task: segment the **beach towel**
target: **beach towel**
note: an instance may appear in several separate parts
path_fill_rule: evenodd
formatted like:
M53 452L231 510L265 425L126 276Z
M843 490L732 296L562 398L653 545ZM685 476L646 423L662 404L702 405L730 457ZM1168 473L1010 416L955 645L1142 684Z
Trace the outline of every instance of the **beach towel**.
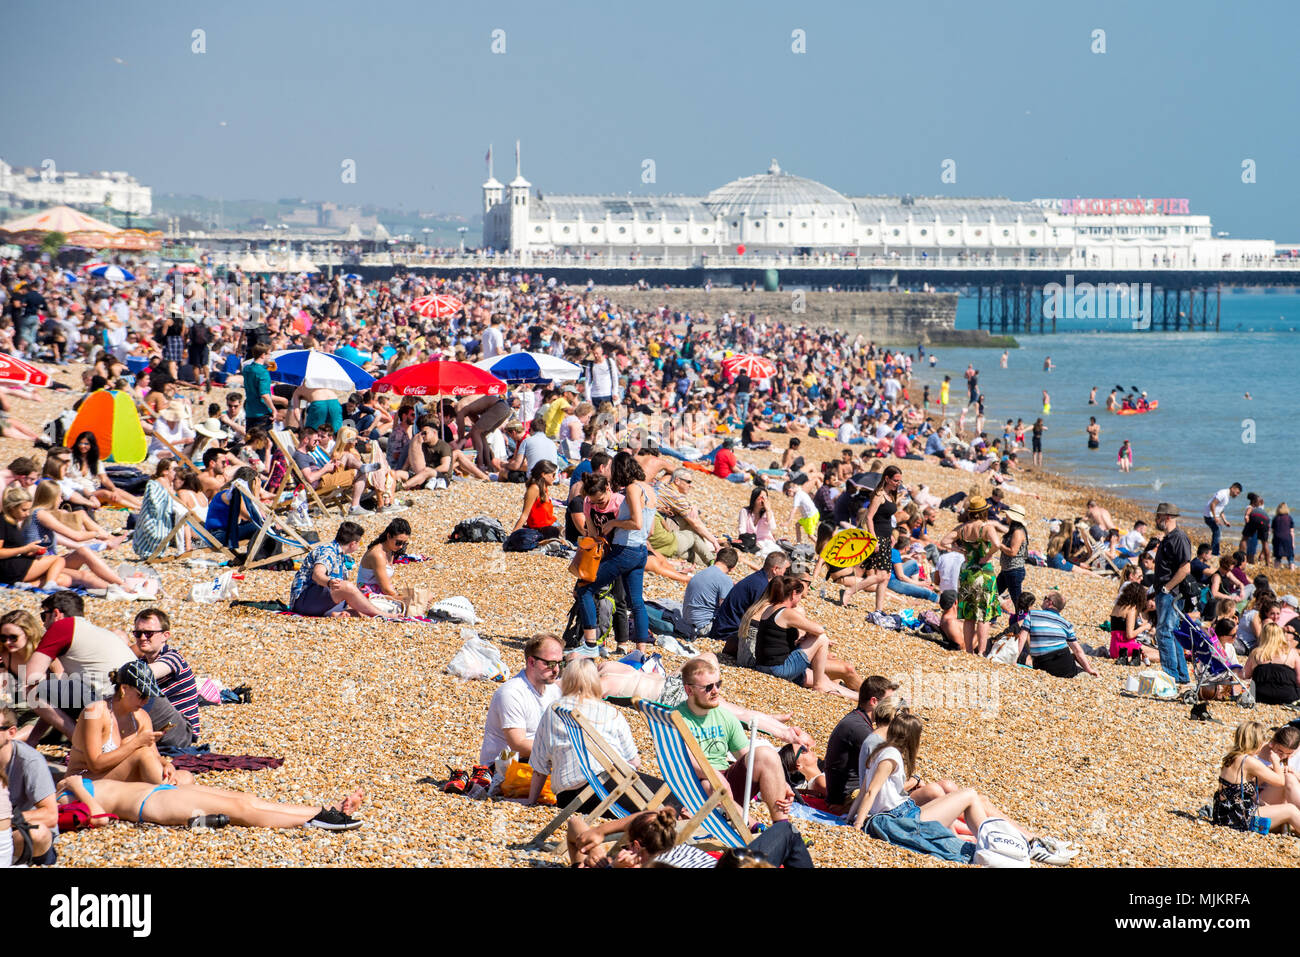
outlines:
M279 768L284 762L284 758L268 756L216 754L206 750L206 745L188 748L177 748L159 749L165 754L172 757L174 766L178 769L190 771L197 774L213 771L244 770L251 771Z

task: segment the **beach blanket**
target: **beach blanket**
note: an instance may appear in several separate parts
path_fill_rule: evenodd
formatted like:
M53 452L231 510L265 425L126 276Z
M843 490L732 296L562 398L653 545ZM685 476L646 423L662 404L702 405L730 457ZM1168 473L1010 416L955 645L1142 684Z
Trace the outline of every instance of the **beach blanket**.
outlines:
M252 771L279 768L284 762L284 758L269 756L241 755L231 755L212 753L205 746L161 749L164 753L173 758L173 763L176 768L198 774L213 771L242 770Z
M789 816L796 819L812 821L828 826L837 826L850 824L846 816L839 815L796 801L789 810Z

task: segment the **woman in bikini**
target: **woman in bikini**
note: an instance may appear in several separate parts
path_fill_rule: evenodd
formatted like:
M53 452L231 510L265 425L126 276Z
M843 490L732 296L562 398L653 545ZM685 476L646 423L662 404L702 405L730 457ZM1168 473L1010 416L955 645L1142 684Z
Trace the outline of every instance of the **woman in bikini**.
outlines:
M408 547L412 526L403 518L392 519L382 533L368 547L359 565L356 585L364 592L384 595L395 598L399 597L391 578L393 561Z
M93 702L83 710L77 721L68 758L68 772L95 779L104 778L120 781L132 781L155 785L194 784L191 772L174 769L171 759L160 756L156 745L167 729L154 730L146 708L148 699L162 694L149 665L141 659L133 659L108 675L115 687L110 698Z

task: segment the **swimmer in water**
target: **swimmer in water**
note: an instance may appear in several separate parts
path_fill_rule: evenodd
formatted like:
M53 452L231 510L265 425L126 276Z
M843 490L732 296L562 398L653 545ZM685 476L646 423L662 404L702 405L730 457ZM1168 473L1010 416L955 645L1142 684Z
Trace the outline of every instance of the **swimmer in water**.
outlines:
M1045 390L1042 391L1042 400L1043 404L1042 408L1043 414L1050 414L1051 410L1050 397L1049 393Z
M1044 371L1050 373L1054 367L1050 355L1045 358L1043 369Z
M1097 391L1097 387L1091 387L1088 403L1090 405L1096 405L1097 403L1096 395Z
M1118 457L1118 466L1121 472L1127 472L1131 471L1132 463L1132 448L1129 440L1124 440L1119 450Z

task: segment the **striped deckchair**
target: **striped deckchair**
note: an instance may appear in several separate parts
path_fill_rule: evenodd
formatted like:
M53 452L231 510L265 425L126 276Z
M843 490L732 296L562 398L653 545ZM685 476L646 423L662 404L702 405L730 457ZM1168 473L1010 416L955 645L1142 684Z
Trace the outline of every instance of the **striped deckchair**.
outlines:
M300 534L275 515L265 513L246 482L240 480L232 483L232 487L242 501L251 521L258 527L249 545L243 569L248 570L306 555L312 547ZM282 546L278 553L259 560L254 559L264 543L268 538ZM231 509L237 510L240 504L232 496Z
M214 534L206 528L203 520L164 487L163 490L171 500L173 504L175 519L171 530L144 560L146 562L164 562L187 558L195 552L209 549L219 552L228 561L234 561L233 553L222 544ZM188 525L195 537L203 540L207 544L196 544L187 551L176 555L164 557L163 553L181 536L182 530Z
M636 807L637 811L649 809L653 797L637 773L589 722L582 714L565 706L555 705L554 710L565 727L572 747L588 784L527 846L534 848L543 847L551 834L562 825L591 797L598 796L602 800L589 816L594 821L610 811L618 818L628 817L629 812L615 802L622 800ZM608 789L601 779L602 770L609 777L612 787ZM600 767L593 766L592 757Z
M655 747L660 771L667 787L692 817L678 829L677 843L696 841L697 830L707 835L700 840L719 844L725 848L742 848L749 844L750 834L740 809L732 798L728 785L706 759L696 740L679 714L654 702L634 697L632 705L644 715ZM706 796L697 776L696 768L705 776L711 787L711 793ZM662 789L651 806L658 807L665 795Z

